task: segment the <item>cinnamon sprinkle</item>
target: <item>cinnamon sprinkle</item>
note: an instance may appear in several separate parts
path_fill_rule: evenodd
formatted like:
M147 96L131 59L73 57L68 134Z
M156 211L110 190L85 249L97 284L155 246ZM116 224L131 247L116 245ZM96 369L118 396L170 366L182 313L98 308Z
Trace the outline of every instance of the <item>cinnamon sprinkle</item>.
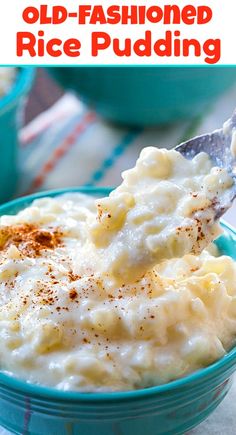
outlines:
M49 230L51 231L42 229L36 225L26 223L24 224L20 224L9 226L4 226L0 227L0 252L6 249L12 245L16 246L21 253L29 257L36 257L41 255L41 251L47 249L52 250L59 246L62 246L62 233L57 229Z
M69 297L71 300L75 300L77 298L78 294L76 290L75 289L71 289L69 292Z

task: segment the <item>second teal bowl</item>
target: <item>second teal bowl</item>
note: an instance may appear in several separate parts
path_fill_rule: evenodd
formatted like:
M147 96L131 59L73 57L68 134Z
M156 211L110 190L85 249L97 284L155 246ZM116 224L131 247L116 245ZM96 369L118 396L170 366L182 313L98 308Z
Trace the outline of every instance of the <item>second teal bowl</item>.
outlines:
M107 119L119 123L134 126L149 126L169 123L185 119L189 119L204 113L209 106L228 88L236 81L236 67L154 67L126 67L81 67L69 68L57 67L48 68L49 73L65 88L74 90L92 108Z
M1 152L0 169L0 203L8 200L12 197L16 190L19 176L18 158L19 144L19 129L23 126L24 116L24 110L26 98L32 86L34 75L34 68L28 67L30 68L19 68L17 74L16 79L10 91L4 97L0 98L0 148Z
M63 392L54 389L26 383L13 377L0 373L0 425L17 434L32 435L163 435L174 435L181 434L197 425L209 415L225 397L232 383L232 375L236 368L236 347L223 358L209 366L181 379L160 386L128 392L96 393ZM82 188L80 189L66 189L58 191L40 193L16 200L0 207L0 214L14 214L30 204L33 199L45 196L53 196L70 191L78 191L97 196L104 196L109 193L109 189L103 188ZM222 223L225 233L217 242L222 254L227 254L236 259L236 236L234 230Z

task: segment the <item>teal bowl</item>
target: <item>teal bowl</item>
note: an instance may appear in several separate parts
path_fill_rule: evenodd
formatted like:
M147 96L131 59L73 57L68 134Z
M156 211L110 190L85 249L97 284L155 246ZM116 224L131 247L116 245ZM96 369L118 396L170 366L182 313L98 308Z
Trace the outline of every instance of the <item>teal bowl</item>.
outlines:
M0 147L1 151L0 170L0 203L8 200L12 197L16 190L19 174L18 162L19 134L19 129L23 126L24 105L26 97L30 90L33 82L34 74L34 68L19 68L18 70L16 79L10 91L2 98L0 98Z
M157 435L170 435L181 434L197 425L209 415L225 397L232 383L232 375L236 368L236 347L220 360L209 366L183 378L163 385L150 388L126 392L102 393L90 393L66 392L27 383L0 372L0 425L17 434L32 435ZM111 191L107 188L76 188L41 193L15 200L0 207L0 214L14 214L31 203L33 199L45 196L53 196L70 191L78 191L97 196L105 196ZM236 258L236 234L233 229L222 223L225 233L217 242L221 252Z
M72 68L56 67L49 67L48 71L64 88L73 90L92 108L108 120L123 124L134 126L150 126L169 123L198 116L204 113L219 96L236 81L236 67L129 67L76 67Z

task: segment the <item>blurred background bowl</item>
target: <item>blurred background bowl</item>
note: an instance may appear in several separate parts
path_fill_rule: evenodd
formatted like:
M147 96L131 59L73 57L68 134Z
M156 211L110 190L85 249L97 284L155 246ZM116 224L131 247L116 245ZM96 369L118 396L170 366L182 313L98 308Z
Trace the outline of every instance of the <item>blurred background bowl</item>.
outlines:
M236 81L236 67L129 67L76 67L72 68L56 67L49 67L48 71L64 88L76 91L85 102L108 120L127 125L138 126L150 126L169 123L185 119L190 119L204 112L215 99Z
M19 140L18 136L19 130L22 127L24 118L24 105L26 98L32 86L35 72L33 68L23 68L18 68L16 78L9 92L0 99L0 144L1 148L0 171L0 202L3 202L12 197L16 190L18 179L18 152Z

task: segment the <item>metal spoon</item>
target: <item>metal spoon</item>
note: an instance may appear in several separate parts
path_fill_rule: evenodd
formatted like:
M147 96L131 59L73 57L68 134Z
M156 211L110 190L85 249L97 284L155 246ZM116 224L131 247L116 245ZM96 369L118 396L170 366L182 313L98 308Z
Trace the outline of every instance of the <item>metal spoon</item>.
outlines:
M236 130L236 109L231 118L224 124L223 128L216 130L211 133L195 137L177 146L175 150L181 153L186 159L191 159L201 152L207 153L210 157L212 161L216 166L227 169L227 170L234 180L234 183L222 200L214 206L216 219L219 219L232 204L233 201L236 197L236 157L232 155L231 148L232 138L233 134Z

